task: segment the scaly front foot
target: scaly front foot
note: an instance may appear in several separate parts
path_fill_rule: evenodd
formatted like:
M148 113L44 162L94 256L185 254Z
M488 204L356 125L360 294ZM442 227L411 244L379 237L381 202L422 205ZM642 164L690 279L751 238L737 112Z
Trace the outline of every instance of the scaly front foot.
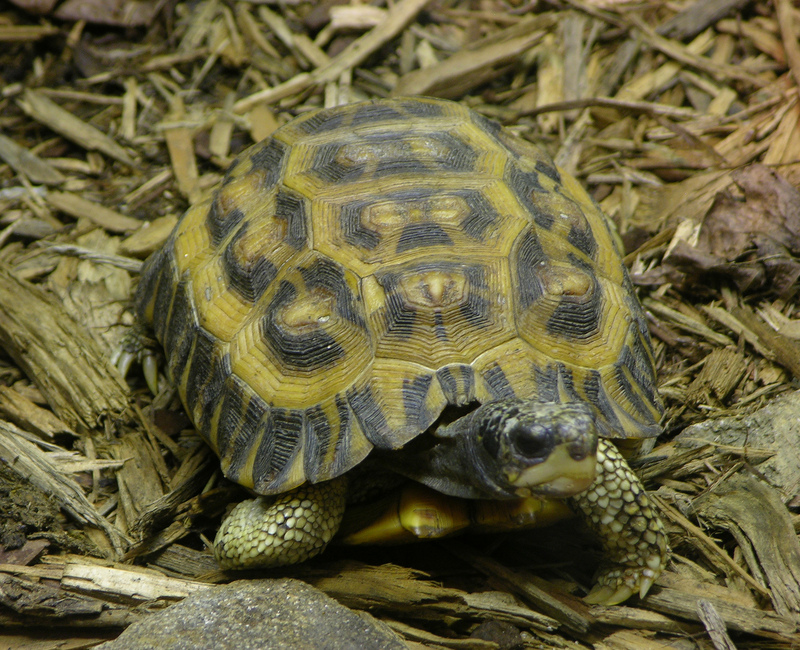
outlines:
M664 527L641 482L613 444L606 440L599 440L597 456L597 476L588 490L570 499L573 506L583 517L587 524L599 537L604 547L605 557L596 576L596 584L585 599L587 603L610 605L621 603L634 594L644 597L665 567L669 556L668 540Z

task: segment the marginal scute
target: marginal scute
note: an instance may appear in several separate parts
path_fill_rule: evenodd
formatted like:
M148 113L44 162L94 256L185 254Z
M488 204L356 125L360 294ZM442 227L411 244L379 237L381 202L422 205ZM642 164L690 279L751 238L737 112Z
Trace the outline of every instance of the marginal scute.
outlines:
M252 474L251 450L260 430L260 423L269 410L268 404L254 393L251 387L233 373L226 378L221 402L214 417L216 424L210 437L210 442L219 455L223 472L226 477L248 488L253 488L254 478Z
M391 415L386 406L375 394L370 384L352 386L346 393L347 403L357 419L362 430L372 445L380 449L391 449L399 447L402 443L397 443L398 437L395 431L387 421L387 415Z
M173 286L174 292L170 303L166 311L161 313L166 324L165 328L164 343L167 349L174 350L178 349L180 340L198 327L198 316L194 305L189 294L189 286L186 280L182 280Z
M436 376L447 404L458 406L464 406L476 400L475 389L475 372L471 365L463 364L453 364L441 367L436 373Z
M271 139L265 146L255 146L246 152L242 158L245 159L247 153L251 153L249 160L251 165L250 169L254 172L263 174L261 182L261 191L267 191L273 188L279 181L283 172L283 167L288 148L285 144L275 139ZM239 168L235 168L235 172L240 173L244 172Z
M398 449L433 424L447 404L447 400L433 372L422 365L402 359L378 359L374 363L364 386L355 389L348 393L348 401L370 442L376 447L382 449Z
M424 415L426 400L433 378L430 374L422 374L414 377L403 377L400 393L402 397L405 421L410 427L420 430L424 430L428 426L423 426L425 421L430 419Z
M513 399L517 397L513 387L505 374L499 362L494 362L485 369L482 377L486 392L486 396L483 401L489 401L507 399Z
M591 369L586 373L581 391L587 401L595 407L600 413L599 423L601 427L601 435L612 437L620 434L615 432L626 431L619 419L615 405L608 394L601 373L595 369Z
M198 427L203 428L203 404L200 398L200 394L211 378L217 344L215 338L198 326L192 330L193 336L187 338L190 345L184 370L180 376L176 376L179 391L184 402L193 405L190 415L193 422L199 423Z
M319 483L341 476L364 459L372 448L398 449L435 423L445 408L517 397L586 402L596 411L602 435L636 438L657 435L661 413L645 319L621 260L617 233L579 182L556 167L544 151L459 104L424 97L368 102L308 113L288 123L238 158L211 199L189 208L163 248L146 263L136 300L138 312L167 350L167 369L198 429L220 455L225 475L260 493L276 494L308 482Z
M536 395L537 387L535 380L536 368L545 366L552 358L546 353L539 352L517 336L504 343L484 352L471 364L475 370L477 379L475 392L476 400L482 403L493 401L500 396L511 397L512 393L518 397Z
M194 412L199 413L198 430L203 437L213 448L217 447L212 441L216 436L216 416L225 391L225 382L231 374L230 363L230 354L221 352L219 348L215 348L211 361L209 374L199 391L198 398L198 405Z
M200 328L195 324L186 327L184 331L177 333L172 339L172 343L171 352L167 361L167 370L170 376L180 383L182 377L183 377L189 357L195 338L198 334Z
M307 450L304 461L304 469L309 481L314 483L333 479L349 469L352 459L363 460L372 448L372 444L368 441L344 395L337 395L306 410L306 440Z
M307 451L305 442L307 438L304 434L304 412L300 410L273 407L261 421L259 434L254 437L254 444L251 454L252 460L250 472L253 478L253 488L257 493L264 494L275 493L276 487L289 486L295 487L305 483L304 456Z

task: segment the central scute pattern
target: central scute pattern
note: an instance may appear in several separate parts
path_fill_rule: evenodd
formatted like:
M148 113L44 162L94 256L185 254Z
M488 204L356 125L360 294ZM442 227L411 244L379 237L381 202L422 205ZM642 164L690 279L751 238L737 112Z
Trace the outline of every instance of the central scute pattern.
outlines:
M650 368L638 360L651 354L642 313L633 297L612 233L598 208L574 181L566 181L545 154L456 103L417 99L358 104L310 114L289 124L239 157L213 199L190 210L143 276L141 293L155 298L140 308L169 352L169 369L198 428L221 456L226 476L265 495L336 477L364 459L372 448L397 449L431 426L445 407L517 396L591 403L606 435L639 437L656 432L660 413Z

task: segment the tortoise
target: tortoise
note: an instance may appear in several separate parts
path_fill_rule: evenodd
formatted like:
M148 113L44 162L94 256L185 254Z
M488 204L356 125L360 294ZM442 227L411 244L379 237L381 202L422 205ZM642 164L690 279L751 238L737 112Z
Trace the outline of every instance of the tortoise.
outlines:
M238 505L223 522L214 545L222 569L288 565L320 553L340 526L356 466L377 474L398 473L443 496L505 506L512 527L537 518L518 514L526 502L575 509L602 540L605 557L588 600L616 604L637 593L643 596L666 565L668 546L664 529L641 484L612 440L634 447L659 434L663 409L656 388L653 353L644 316L621 258L615 230L589 195L539 148L457 102L418 97L369 101L307 112L237 157L211 198L190 208L161 248L145 264L135 298L136 317L152 330L166 352L166 367L196 428L220 458L225 476L254 492L257 498Z

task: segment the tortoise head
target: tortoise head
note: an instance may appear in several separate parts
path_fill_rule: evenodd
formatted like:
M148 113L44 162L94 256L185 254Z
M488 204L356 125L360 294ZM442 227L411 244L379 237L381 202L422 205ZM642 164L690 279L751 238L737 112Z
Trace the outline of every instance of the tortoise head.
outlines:
M487 403L449 424L440 426L434 433L434 444L425 450L412 452L400 463L402 473L443 493L470 498L513 498L537 495L553 497L569 497L587 489L595 477L598 433L593 412L588 405L581 403L545 403L532 400L513 399Z

